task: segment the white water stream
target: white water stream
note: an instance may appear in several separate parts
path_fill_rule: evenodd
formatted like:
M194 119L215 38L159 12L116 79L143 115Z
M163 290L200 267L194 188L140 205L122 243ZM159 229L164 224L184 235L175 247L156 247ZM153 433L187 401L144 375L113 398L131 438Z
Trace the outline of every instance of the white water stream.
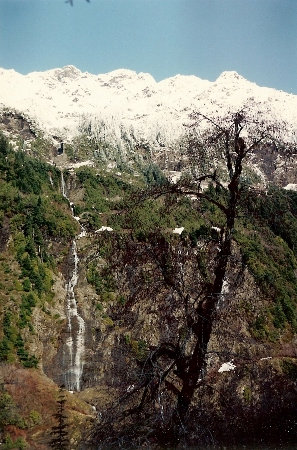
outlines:
M71 258L74 264L69 281L66 286L67 291L66 306L67 328L67 336L63 351L64 386L70 391L79 391L81 386L81 381L84 363L83 359L85 347L85 323L83 318L79 314L75 294L75 290L78 280L78 272L79 260L77 250L76 240L74 238L71 249ZM74 213L73 205L67 196L65 181L61 170L61 184L62 194L69 202L73 217ZM82 231L77 238L81 237L84 232L83 228Z

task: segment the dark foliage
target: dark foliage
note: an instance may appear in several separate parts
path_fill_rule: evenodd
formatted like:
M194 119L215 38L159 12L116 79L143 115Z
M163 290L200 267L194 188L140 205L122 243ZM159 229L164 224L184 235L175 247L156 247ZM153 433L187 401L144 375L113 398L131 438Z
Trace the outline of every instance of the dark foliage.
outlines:
M51 434L52 438L50 442L50 447L57 450L65 450L69 448L68 429L67 417L65 413L65 406L66 400L64 392L62 388L60 388L59 395L57 402L57 411L54 415L55 419L56 419L57 425L53 426L51 430Z

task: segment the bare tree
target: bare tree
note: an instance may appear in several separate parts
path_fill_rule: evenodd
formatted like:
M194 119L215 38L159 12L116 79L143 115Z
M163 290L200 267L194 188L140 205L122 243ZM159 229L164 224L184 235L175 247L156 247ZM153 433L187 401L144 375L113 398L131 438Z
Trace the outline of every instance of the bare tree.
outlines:
M201 285L194 303L189 301L189 295L185 286L186 280L177 265L173 274L164 273L164 265L161 260L163 256L157 248L151 248L156 260L160 259L165 281L172 285L182 300L184 305L186 333L168 342L162 342L158 347L153 349L144 363L139 383L122 397L116 407L117 411L116 420L119 421L142 411L149 402L158 401L162 424L159 437L163 444L170 445L176 444L186 429L186 419L196 391L205 377L208 347L231 255L235 223L242 195L246 188L242 175L245 162L259 146L266 146L274 150L287 149L281 142L281 138L273 127L258 123L249 129L249 122L241 111L225 121L218 121L201 114L194 114L189 140L189 157L192 163L192 176L177 183L164 185L145 193L140 193L139 201L146 197L158 197L166 194L191 195L198 199L205 200L219 209L224 217L224 225L221 229L219 247L215 260L212 280ZM160 392L165 390L176 399L174 408L166 411L166 404L160 400ZM224 194L220 197L211 196L204 188L206 181ZM131 400L131 406L120 411L119 404L124 403L133 398L137 399L136 403ZM106 420L115 419L115 409L113 408L106 414ZM204 121L209 125L197 133L197 128ZM171 380L178 377L178 385ZM221 173L225 171L225 180ZM208 163L211 157L212 164Z

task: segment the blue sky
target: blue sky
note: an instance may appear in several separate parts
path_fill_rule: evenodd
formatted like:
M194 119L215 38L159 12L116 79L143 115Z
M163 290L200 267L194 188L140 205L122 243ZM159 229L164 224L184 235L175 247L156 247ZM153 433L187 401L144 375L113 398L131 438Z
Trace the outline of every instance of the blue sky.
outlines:
M142 72L149 72L158 80L179 74L191 74L214 81L223 70L234 70L259 85L273 87L297 94L297 0L90 0L90 4L83 0L73 0L73 7L61 0L0 0L0 67L12 68L22 73L43 70L72 64L84 71L95 73L103 73L119 68L126 68Z

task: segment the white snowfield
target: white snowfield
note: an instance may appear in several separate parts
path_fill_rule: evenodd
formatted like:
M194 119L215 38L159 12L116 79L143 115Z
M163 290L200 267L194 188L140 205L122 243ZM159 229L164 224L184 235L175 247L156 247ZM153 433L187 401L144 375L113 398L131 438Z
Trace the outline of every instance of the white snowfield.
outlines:
M39 127L50 136L56 135L64 139L69 139L78 133L82 126L91 122L92 132L102 138L108 137L118 142L124 136L132 141L139 140L146 141L155 147L168 145L185 133L185 124L189 122L189 114L195 110L212 117L225 116L244 108L257 119L279 124L284 122L290 131L297 130L297 96L270 88L260 87L234 72L223 72L216 81L212 82L193 76L180 75L157 82L150 74L121 69L105 74L94 75L80 70L72 65L43 72L33 72L26 75L19 74L13 70L0 69L0 109L17 110L35 121Z

